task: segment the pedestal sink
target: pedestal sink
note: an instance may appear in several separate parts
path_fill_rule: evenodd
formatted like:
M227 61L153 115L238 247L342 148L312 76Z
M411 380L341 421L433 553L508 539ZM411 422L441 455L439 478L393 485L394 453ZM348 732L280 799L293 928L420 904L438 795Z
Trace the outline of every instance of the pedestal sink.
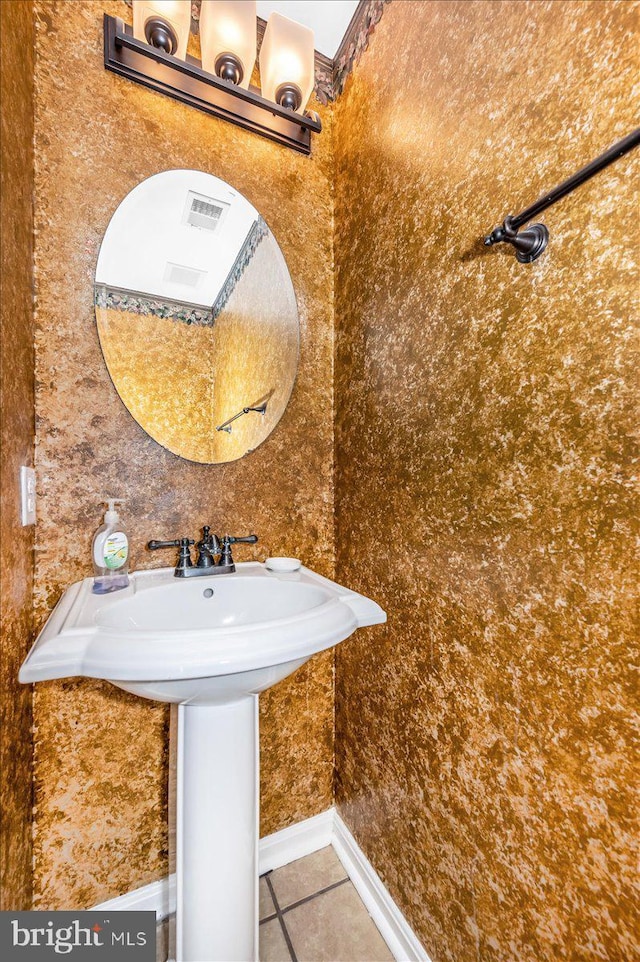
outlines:
M255 962L258 958L258 809L259 795L258 694L297 669L314 654L348 638L357 628L384 622L387 616L376 603L302 567L294 573L274 573L258 562L236 564L236 573L188 580L175 579L171 568L133 573L129 587L108 596L92 595L92 578L73 584L65 591L20 670L20 681L26 683L72 676L99 678L147 699L178 703L177 874L176 962Z

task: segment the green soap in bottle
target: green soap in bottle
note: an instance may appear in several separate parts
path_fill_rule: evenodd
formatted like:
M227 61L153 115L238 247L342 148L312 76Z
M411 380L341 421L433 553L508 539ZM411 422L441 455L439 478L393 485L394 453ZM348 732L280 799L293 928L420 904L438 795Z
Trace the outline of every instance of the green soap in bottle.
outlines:
M92 544L92 556L94 567L94 576L93 593L104 594L125 588L129 585L128 568L129 544L127 535L121 523L119 514L115 509L115 503L122 503L122 499L105 499L108 508L104 516L104 522L96 531Z

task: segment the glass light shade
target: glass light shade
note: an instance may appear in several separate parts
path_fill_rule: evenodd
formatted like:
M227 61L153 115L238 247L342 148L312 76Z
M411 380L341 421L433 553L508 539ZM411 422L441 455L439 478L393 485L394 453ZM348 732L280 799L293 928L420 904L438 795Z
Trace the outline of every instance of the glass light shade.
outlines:
M150 42L147 29L149 24L159 20L169 25L177 40L176 50L170 51L175 57L185 60L191 21L191 0L133 0L133 30L135 38L144 42ZM161 44L152 44L165 49Z
M256 57L256 0L202 0L200 16L200 33L203 70L213 74L223 75L215 66L223 54L229 54L239 62L242 68L242 76L237 85L248 89Z
M288 87L295 86L300 92L300 103L294 109L299 113L303 112L314 87L314 34L312 30L277 13L272 13L268 21L260 53L260 67L262 96L275 102L282 102Z

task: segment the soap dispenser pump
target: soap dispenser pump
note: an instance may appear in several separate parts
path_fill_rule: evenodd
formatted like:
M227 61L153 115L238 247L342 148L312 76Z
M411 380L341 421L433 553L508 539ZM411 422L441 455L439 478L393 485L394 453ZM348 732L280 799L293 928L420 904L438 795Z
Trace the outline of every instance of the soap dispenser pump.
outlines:
M129 583L128 570L128 559L129 549L128 538L120 521L119 513L115 508L116 504L123 503L122 499L110 498L105 500L107 507L103 523L95 533L92 545L92 556L94 568L94 576L93 593L104 594L127 587Z

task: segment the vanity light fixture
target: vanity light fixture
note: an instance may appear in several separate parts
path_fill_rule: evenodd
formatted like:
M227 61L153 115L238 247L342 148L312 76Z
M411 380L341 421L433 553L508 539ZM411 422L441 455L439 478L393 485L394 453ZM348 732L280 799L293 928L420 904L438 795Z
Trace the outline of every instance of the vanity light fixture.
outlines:
M186 53L191 13L191 0L133 0L134 18L133 30L118 17L104 16L104 56L105 68L142 85L306 154L311 153L311 133L322 129L318 114L304 109L314 86L314 50L313 31L276 14L270 15L260 57L263 96L250 82L256 54L257 25L254 0L202 0L200 23L202 62Z
M185 60L191 20L191 0L133 0L133 33L135 38L180 59Z
M313 90L315 69L314 58L314 35L312 30L277 13L272 13L268 21L260 53L260 67L262 91L264 96L282 106L295 111L303 111Z
M202 0L200 15L200 34L202 58L202 66L204 70L248 90L256 55L256 4L254 0Z

